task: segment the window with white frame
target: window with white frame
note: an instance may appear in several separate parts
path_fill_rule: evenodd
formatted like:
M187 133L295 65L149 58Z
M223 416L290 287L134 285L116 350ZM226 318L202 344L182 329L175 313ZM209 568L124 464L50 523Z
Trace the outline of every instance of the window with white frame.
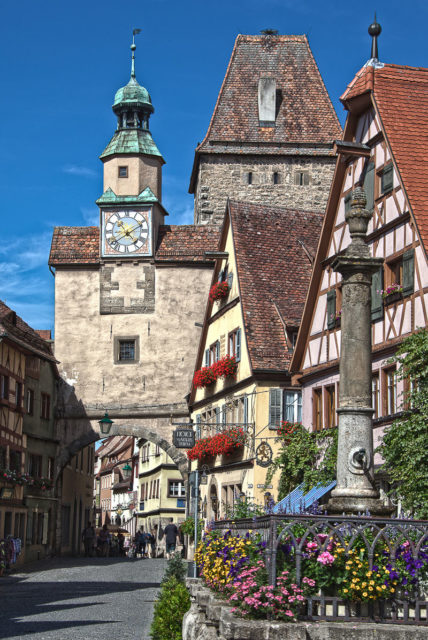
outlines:
M284 393L284 420L291 422L301 422L302 418L302 396L301 391L296 391L286 390Z
M168 497L185 497L185 488L184 484L182 480L169 480L168 483Z

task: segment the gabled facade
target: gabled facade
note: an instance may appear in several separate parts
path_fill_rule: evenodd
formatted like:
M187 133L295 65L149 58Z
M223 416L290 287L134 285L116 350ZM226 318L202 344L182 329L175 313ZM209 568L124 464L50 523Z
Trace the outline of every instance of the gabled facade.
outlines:
M229 283L227 297L208 302L195 370L216 365L227 356L234 359L236 370L234 375L225 376L202 388L192 387L190 399L191 416L196 426L198 440L223 434L238 438L241 445L228 452L193 461L192 469L208 466L208 484L200 485L205 517L209 520L226 515L241 492L259 503L263 503L264 484L269 456L275 450L275 432L281 420L300 421L300 389L292 384L289 366L311 271L311 260L315 252L322 221L321 214L228 201L212 285L219 281Z
M303 388L303 423L310 431L336 426L339 389L338 371L340 346L341 280L331 267L334 257L349 245L349 234L345 219L352 189L357 185L363 185L367 198L367 209L374 211L367 238L372 256L384 258L384 265L372 278L371 316L372 322L372 344L374 443L378 444L384 429L401 410L403 385L396 378L394 369L388 361L403 338L427 324L428 313L428 209L426 195L428 168L426 153L428 141L428 70L387 64L383 65L372 60L358 73L341 98L348 113L343 142L337 144L338 159L322 233L292 365L293 371L300 371Z
M333 141L343 133L305 35L263 35L238 35L232 53L205 138L196 148L189 190L194 196L194 224L222 224L227 199L324 212L334 168Z
M165 527L171 517L176 524L180 524L185 518L186 499L185 484L181 473L171 458L157 444L141 439L139 443L139 491L138 514L138 527L143 526L146 532L153 532L157 540L160 527Z

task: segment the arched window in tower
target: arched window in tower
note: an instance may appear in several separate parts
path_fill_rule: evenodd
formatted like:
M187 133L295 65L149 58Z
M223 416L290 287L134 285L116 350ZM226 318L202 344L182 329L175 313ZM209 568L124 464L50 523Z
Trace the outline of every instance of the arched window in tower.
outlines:
M248 172L247 177L248 183L250 186L253 182L253 174L252 172Z
M275 185L279 184L279 174L278 172L274 172L273 175L273 184Z

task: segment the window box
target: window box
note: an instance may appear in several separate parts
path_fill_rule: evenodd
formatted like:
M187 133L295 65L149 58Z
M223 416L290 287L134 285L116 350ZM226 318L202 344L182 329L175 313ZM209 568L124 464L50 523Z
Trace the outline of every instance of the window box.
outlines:
M217 379L231 377L235 375L237 370L237 366L236 357L227 355L214 363L209 367L203 367L194 373L193 384L194 388L202 388L207 387L217 381Z
M199 439L193 448L187 451L187 456L189 460L201 460L205 458L221 455L229 455L235 452L239 448L243 447L247 440L247 436L243 429L238 427L216 434L215 436Z
M230 287L228 281L220 281L213 285L210 290L209 297L210 301L213 302L217 300L223 299L227 297L229 293Z
M403 295L403 287L398 283L393 283L384 290L381 290L381 294L385 304L389 304L398 300L402 299Z

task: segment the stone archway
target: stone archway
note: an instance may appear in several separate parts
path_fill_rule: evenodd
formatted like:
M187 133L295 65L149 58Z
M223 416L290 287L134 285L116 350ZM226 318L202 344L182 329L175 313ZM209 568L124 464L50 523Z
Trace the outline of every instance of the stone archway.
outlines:
M188 460L186 455L163 437L150 429L140 424L130 423L113 426L109 436L118 436L123 435L132 436L139 439L141 438L154 443L164 450L177 466L185 480L187 480L188 474ZM76 438L70 442L60 447L56 472L56 477L58 477L62 470L74 456L83 448L95 442L108 436L100 434L99 429L92 428L84 431Z

